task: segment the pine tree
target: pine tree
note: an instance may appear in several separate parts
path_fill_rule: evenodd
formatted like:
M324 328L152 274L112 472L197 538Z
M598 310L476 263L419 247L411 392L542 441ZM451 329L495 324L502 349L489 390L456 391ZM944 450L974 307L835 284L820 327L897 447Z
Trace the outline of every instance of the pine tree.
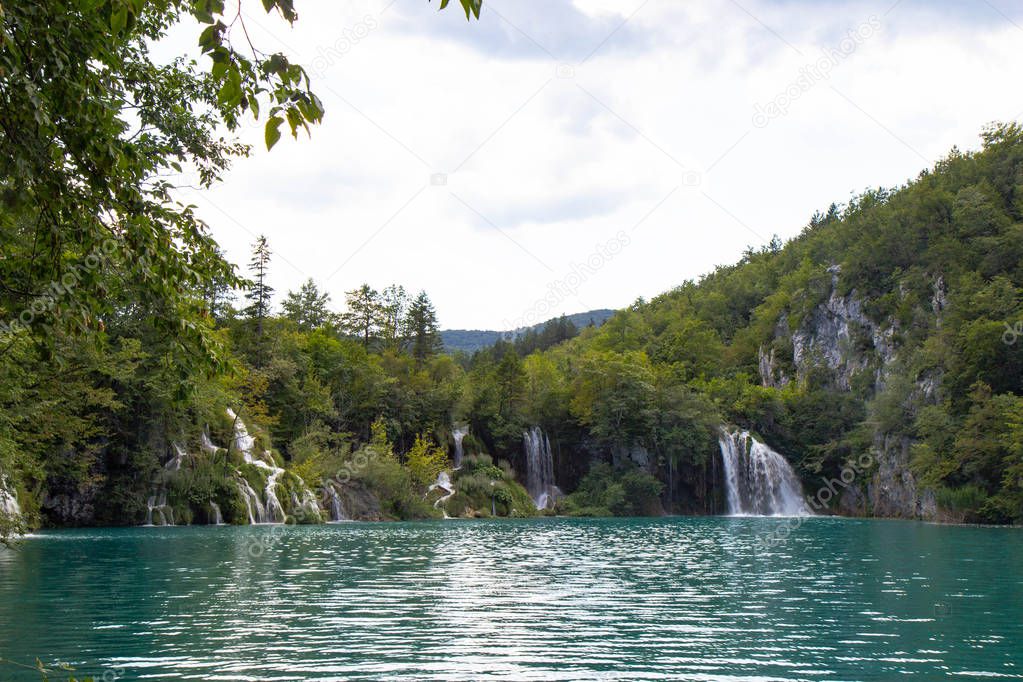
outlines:
M362 339L364 346L368 348L372 339L376 337L382 327L383 312L379 293L367 284L363 284L360 288L346 293L347 312L341 316L341 323L343 331L348 334Z
M247 317L255 323L256 349L256 365L261 367L263 356L263 330L264 320L268 317L274 290L268 283L269 267L271 252L265 236L260 235L253 246L253 254L249 266L249 270L253 277L252 283L246 295L250 303L244 312Z
M332 314L329 309L330 297L328 293L321 293L314 281L310 277L300 288L298 292L290 291L282 304L283 313L284 317L296 323L299 329L305 331L319 329L331 323Z
M439 352L442 348L442 344L435 311L432 303L425 292L421 291L410 305L405 323L409 348L414 358L421 361Z

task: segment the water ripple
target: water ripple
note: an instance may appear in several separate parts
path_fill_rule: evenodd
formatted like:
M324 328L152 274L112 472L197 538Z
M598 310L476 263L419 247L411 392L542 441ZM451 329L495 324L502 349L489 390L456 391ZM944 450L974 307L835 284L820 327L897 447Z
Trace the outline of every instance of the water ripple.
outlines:
M830 680L987 676L1023 680L1023 577L1023 536L1018 529L943 527L912 523L807 519L786 541L767 549L756 542L784 520L707 518L648 520L562 520L330 525L317 527L157 528L38 533L14 552L0 551L0 656L19 661L68 661L83 675L104 679L253 680L473 679ZM38 679L13 669L0 669L1 679Z

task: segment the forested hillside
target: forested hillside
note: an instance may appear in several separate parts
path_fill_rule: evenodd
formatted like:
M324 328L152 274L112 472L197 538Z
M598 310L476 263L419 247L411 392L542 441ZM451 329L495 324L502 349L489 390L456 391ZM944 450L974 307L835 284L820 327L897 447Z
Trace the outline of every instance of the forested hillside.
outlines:
M379 292L363 285L337 306L310 281L272 310L273 245L257 243L242 298L231 298L232 278L187 280L176 295L191 301L219 362L212 366L178 361L185 349L174 335L151 323L161 304L112 287L96 334L53 329L52 342L41 343L29 328L5 327L0 362L0 474L6 507L15 499L25 525L142 524L160 506L180 522L209 522L214 504L230 524L254 518L245 489L278 488L282 514L296 515L317 497L320 512L302 518L317 522L339 501L349 519L537 513L523 489L528 455L523 433L537 426L550 445L554 480L566 494L555 510L575 514L715 513L723 511L718 441L722 424L747 428L792 461L810 494L832 481L826 509L839 513L1007 523L1023 519L1023 133L1015 124L989 129L980 153L953 153L902 189L874 189L814 217L797 239L746 253L740 262L613 315L606 323L548 348L540 331L531 342L503 343L459 359L442 354L436 312L425 293L412 298L398 285ZM467 458L445 489L433 485L457 449ZM115 282L124 264L112 257L98 267L105 281Z
M902 189L867 191L847 205L814 216L797 240L746 253L741 262L619 313L600 330L546 356L572 385L564 399L551 403L570 405L571 418L559 418L565 429L580 426L606 447L641 444L683 471L693 471L705 457L713 457L708 431L718 418L752 429L796 464L809 494L851 470L855 479L836 486L832 508L846 513L994 522L1019 521L1023 516L1023 248L1023 142L1019 125L987 129L981 153L955 152ZM697 415L713 415L700 426Z
M499 331L493 330L446 329L440 332L445 351L451 353L462 352L473 353L493 345L500 340L514 340L524 336L538 336L546 332L550 338L540 340L546 345L551 345L550 340L564 341L570 338L581 329L590 326L599 326L614 314L615 310L605 309L597 309L562 317L561 329L543 322L524 329Z

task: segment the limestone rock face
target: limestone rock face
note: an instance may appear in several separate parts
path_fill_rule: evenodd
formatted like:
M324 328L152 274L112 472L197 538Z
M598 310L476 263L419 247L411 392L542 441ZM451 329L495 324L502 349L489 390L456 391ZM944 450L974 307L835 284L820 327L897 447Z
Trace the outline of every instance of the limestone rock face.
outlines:
M855 290L840 294L840 266L829 268L831 287L828 296L806 313L792 332L784 314L775 327L775 340L770 347L759 349L759 373L763 385L780 388L791 382L804 380L811 371L825 368L830 374L837 390L850 391L859 376L858 386L873 384L873 392L881 391L899 357L897 320L888 320L878 323L865 314L863 300ZM869 480L844 490L838 505L838 512L851 516L866 515L900 518L935 519L938 513L933 493L920 489L909 467L912 441L905 437L879 432L874 434L874 446L870 454L877 463ZM940 401L941 375L930 374L920 377L916 384L915 395L925 402ZM935 283L931 307L938 320L946 304L944 282L939 279ZM790 358L779 349L790 349Z
M867 487L867 495L871 513L876 516L899 518L931 520L937 518L937 506L933 493L919 488L909 468L909 456L912 443L907 437L877 436L879 442L874 445L878 463L877 470Z

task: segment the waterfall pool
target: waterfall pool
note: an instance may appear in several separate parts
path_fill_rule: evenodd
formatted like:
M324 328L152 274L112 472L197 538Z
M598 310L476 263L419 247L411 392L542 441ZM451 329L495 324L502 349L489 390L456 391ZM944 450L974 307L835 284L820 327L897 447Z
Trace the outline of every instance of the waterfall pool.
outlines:
M941 526L910 522L824 518L791 519L710 517L649 519L557 519L241 527L167 527L43 532L26 538L16 550L0 550L0 657L26 664L68 662L80 679L389 680L542 679L811 680L1023 678L1023 533L1021 529ZM39 673L0 663L0 680L40 680Z

